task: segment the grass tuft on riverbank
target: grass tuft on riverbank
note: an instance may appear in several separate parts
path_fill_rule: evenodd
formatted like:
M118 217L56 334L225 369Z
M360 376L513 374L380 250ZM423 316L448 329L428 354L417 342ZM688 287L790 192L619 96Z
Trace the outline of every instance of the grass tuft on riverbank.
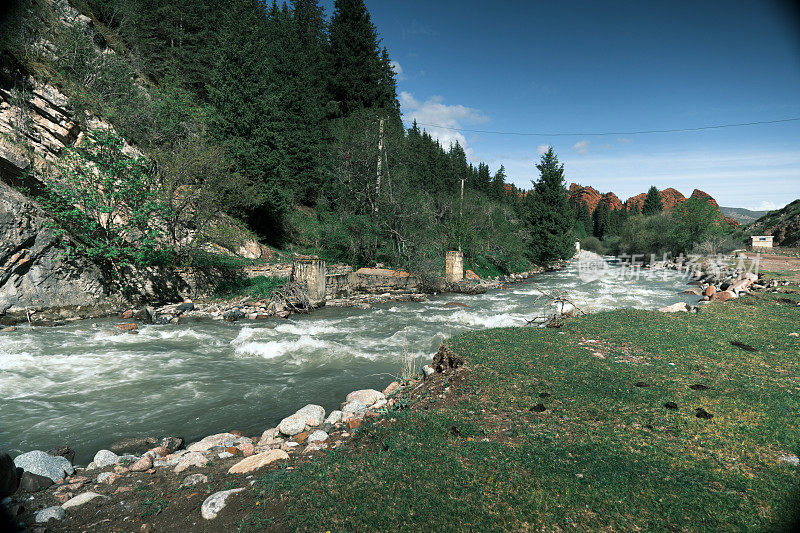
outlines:
M436 375L412 395L409 407L362 426L350 446L293 467L268 471L251 490L257 502L240 523L241 530L254 530L266 522L275 529L328 531L405 530L779 530L795 520L800 470L779 458L800 451L800 340L788 334L800 331L800 309L779 298L800 301L800 296L763 294L705 307L696 315L623 310L601 313L568 321L562 329L506 328L471 333L452 339L452 348L467 359L467 367L453 375ZM699 407L712 415L711 419L697 417ZM755 348L751 352L730 342ZM673 401L678 409L663 407Z
M260 276L256 276L251 278L246 277L240 278L236 278L220 283L215 290L215 296L227 299L239 297L245 297L255 299L266 299L270 297L274 291L284 286L287 282L287 278Z

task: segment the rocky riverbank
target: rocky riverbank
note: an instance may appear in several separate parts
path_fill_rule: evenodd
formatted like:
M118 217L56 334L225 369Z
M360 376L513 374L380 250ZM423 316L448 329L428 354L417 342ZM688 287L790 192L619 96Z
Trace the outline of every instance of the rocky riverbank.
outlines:
M183 319L205 319L233 321L285 318L296 312L311 312L315 309L298 302L279 298L261 299L241 298L227 299L210 297L180 298L175 290L176 283L172 279L169 283L170 289L168 300L176 302L158 306L146 304L133 306L123 301L96 303L91 305L31 306L0 316L0 324L8 327L25 323L37 326L57 326L80 320L118 316L123 320L131 320L143 323L174 324ZM325 305L333 307L352 307L368 309L375 305L389 302L424 301L430 294L453 293L469 295L482 294L491 289L501 288L508 284L525 281L542 272L563 268L569 262L563 261L546 268L536 267L531 270L482 280L467 270L469 278L453 283L447 283L443 280L411 290L396 290L378 293L354 291L345 297L329 298ZM137 329L126 324L127 332Z
M743 262L736 261L745 257L730 256L726 258L710 258L692 259L681 257L655 263L648 265L650 269L664 268L687 273L690 278L689 283L690 287L682 293L700 297L699 303L695 307L684 303L677 303L658 310L665 312L695 311L704 305L731 300L752 292L770 289L791 284L787 281L779 281L747 267Z
M207 436L185 446L181 437L147 437L126 439L96 452L91 463L85 466L73 464L75 452L66 446L46 451L34 450L12 458L0 451L0 508L9 522L9 531L26 530L35 532L80 530L85 531L155 531L146 518L159 513L168 502L150 498L153 489L176 493L174 502L188 514L180 527L205 531L204 523L213 524L212 530L230 530L232 525L214 521L228 503L228 498L253 484L255 472L267 466L289 468L327 449L344 447L364 422L380 423L379 419L407 406L409 392L424 385L423 378L393 382L382 391L367 389L353 391L346 396L339 409L327 413L322 406L309 404L257 435L246 435L232 428L225 432ZM443 346L430 365L424 367L422 376L451 372L460 363L451 358L452 353Z

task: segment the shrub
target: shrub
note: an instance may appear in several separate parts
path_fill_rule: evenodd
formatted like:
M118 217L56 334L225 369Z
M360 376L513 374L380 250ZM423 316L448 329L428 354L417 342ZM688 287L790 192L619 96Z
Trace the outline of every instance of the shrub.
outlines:
M37 199L52 218L49 225L57 235L66 237L67 249L107 263L113 273L118 273L121 267L132 264L143 266L163 263L169 260L170 252L161 246L166 234L165 223L170 208L161 202L158 189L153 180L153 172L147 161L140 157L128 154L122 138L112 130L92 130L82 145L67 147L55 165L54 174L43 179L44 193Z
M584 238L580 241L581 249L593 252L602 255L605 253L604 247L600 240L593 236Z

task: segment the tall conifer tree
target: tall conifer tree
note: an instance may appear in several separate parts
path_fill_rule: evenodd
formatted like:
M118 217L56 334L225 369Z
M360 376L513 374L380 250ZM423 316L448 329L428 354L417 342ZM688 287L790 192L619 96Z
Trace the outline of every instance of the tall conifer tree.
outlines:
M647 194L643 204L642 211L643 215L653 215L663 211L663 205L660 193L655 186L651 186Z
M529 196L527 214L532 236L532 256L535 263L548 264L560 259L564 259L573 256L575 238L573 233L574 217L569 204L567 191L565 185L563 164L559 164L557 157L551 146L542 156L537 168L540 172L540 178L534 184L534 192Z

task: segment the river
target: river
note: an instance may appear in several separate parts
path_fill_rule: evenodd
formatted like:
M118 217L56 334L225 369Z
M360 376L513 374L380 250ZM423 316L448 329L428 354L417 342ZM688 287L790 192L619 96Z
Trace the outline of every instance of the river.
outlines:
M309 315L294 315L288 320L243 321L234 323L205 320L189 321L176 325L143 325L137 334L114 334L112 325L118 321L81 321L65 326L49 328L20 327L16 332L0 335L0 448L12 454L64 444L76 449L76 462L87 463L96 451L122 437L153 435L178 435L190 440L221 431L239 429L248 434L259 433L306 404L317 403L329 410L337 408L348 392L361 388L381 389L401 373L404 351L415 355L418 368L427 362L445 338L468 330L524 325L536 312L537 287L565 290L580 307L590 312L623 307L654 309L680 301L697 302L696 296L678 294L686 288L687 278L673 271L644 272L637 280L612 276L589 282L582 281L574 264L563 270L537 275L533 282L515 284L477 296L449 294L431 297L423 303L386 303L370 309L324 308ZM468 307L445 307L448 302L464 302Z

